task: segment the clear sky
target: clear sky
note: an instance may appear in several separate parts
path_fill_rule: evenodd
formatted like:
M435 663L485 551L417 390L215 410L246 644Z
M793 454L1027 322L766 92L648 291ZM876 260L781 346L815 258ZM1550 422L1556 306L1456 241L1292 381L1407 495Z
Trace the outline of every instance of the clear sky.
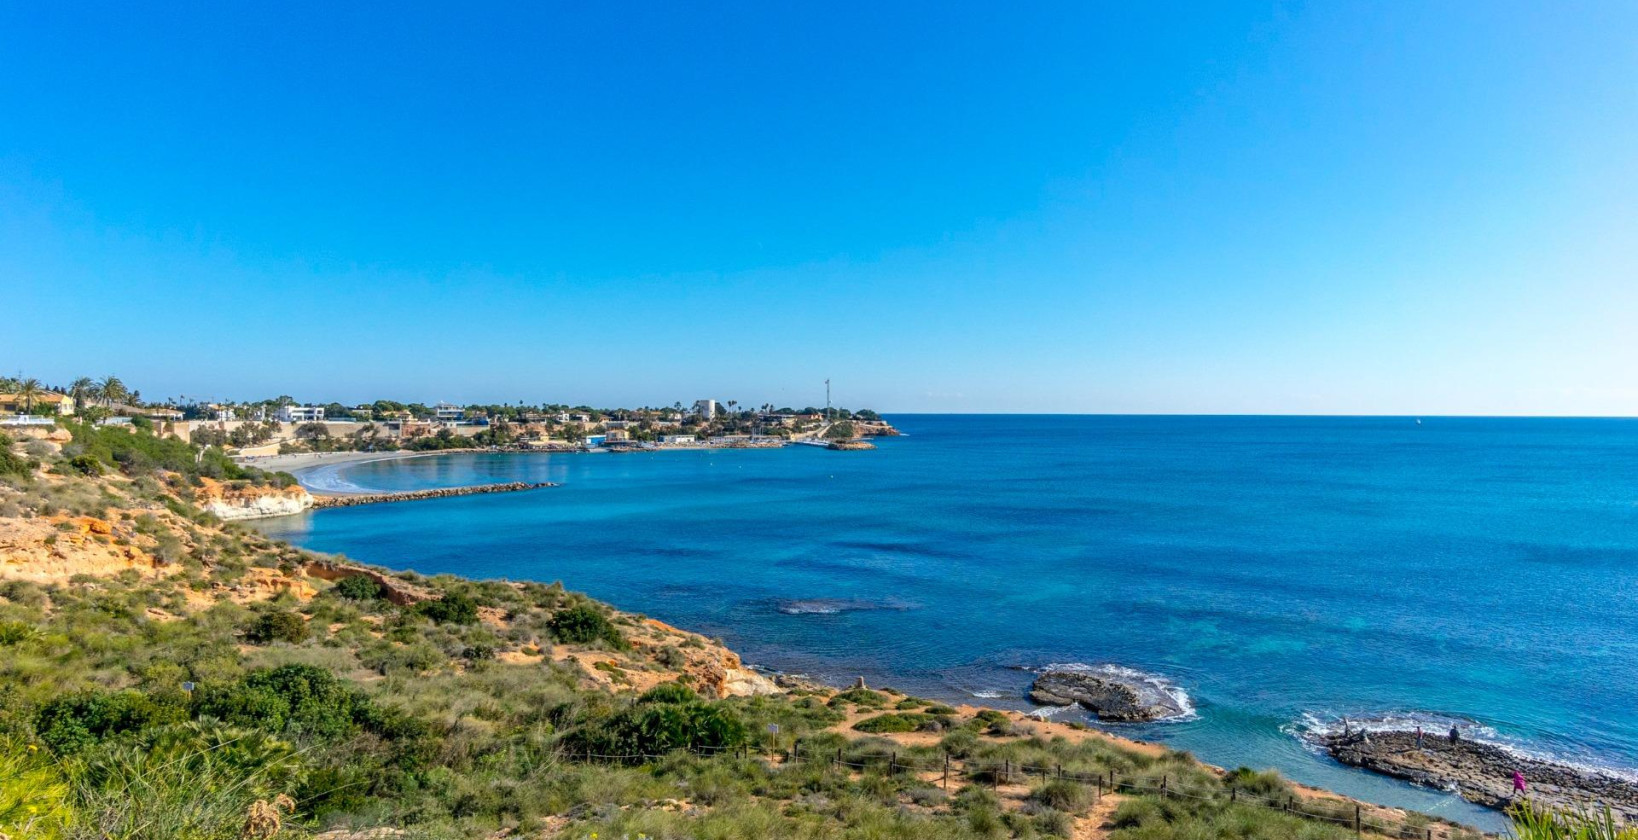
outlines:
M0 371L53 381L114 372L149 397L367 399L662 404L708 396L750 403L818 403L828 376L841 404L899 411L1638 414L1638 3L1474 2L1227 4L774 3L702 4L5 3L0 14Z

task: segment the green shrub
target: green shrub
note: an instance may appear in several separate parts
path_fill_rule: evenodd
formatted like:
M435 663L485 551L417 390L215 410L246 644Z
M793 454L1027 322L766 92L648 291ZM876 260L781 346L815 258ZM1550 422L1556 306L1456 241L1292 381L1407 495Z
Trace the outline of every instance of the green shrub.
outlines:
M888 702L887 696L881 693L867 689L851 689L839 693L828 702L832 707L848 702L870 708L885 708Z
M22 478L27 478L33 474L34 467L31 461L12 452L7 444L0 446L0 475L10 475Z
M626 648L626 641L601 610L589 604L580 604L559 611L550 618L548 627L554 638L566 644L588 644L600 640L605 641L617 648Z
M105 470L101 461L94 457L82 454L70 458L66 464L69 468L83 475L90 476L99 476L104 474Z
M638 703L698 703L701 699L698 694L689 687L676 682L658 684L646 692L639 698Z
M35 728L41 740L57 755L73 754L106 737L139 730L150 725L185 720L185 711L179 707L158 702L139 692L123 691L111 693L81 693L48 702L36 715Z
M325 669L308 665L287 665L276 668L253 671L233 685L203 689L195 705L196 714L219 719L230 724L275 733L297 733L329 738L341 737L361 728L381 734L382 723L392 717L378 709L362 694Z
M855 722L852 728L858 731L875 734L886 733L899 733L915 731L925 723L934 720L931 716L919 713L887 713Z
M260 614L248 627L245 634L247 640L255 644L267 644L277 641L299 644L309 637L309 629L306 621L299 615L290 611L276 610Z
M682 669L687 663L687 658L677 646L667 645L660 650L656 657L656 661L664 667L672 669Z
M39 631L33 626L21 621L0 621L0 646L9 646L16 645L39 636Z
M334 590L339 596L352 600L366 601L384 598L386 593L385 587L375 578L365 575L354 575L342 579L335 584Z
M1082 813L1094 803L1094 796L1092 788L1085 784L1071 781L1053 780L1033 790L1029 796L1032 801L1056 810L1075 813Z
M415 608L417 612L438 623L465 625L475 624L478 620L477 603L470 598L458 593L452 593L435 600L420 602Z
M566 742L572 751L639 761L645 756L662 755L678 749L712 752L731 749L748 741L749 729L736 711L725 703L703 701L691 690L675 682L654 687L632 705L608 715L594 717L570 735Z

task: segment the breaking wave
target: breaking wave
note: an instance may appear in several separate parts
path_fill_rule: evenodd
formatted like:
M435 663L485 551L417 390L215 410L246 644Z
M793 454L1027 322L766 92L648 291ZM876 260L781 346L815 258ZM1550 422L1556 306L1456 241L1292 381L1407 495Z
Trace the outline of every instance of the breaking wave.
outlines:
M781 613L788 615L834 615L847 612L879 610L907 610L915 608L912 604L895 601L874 601L862 599L828 598L813 598L809 599L788 599L775 602L776 609Z

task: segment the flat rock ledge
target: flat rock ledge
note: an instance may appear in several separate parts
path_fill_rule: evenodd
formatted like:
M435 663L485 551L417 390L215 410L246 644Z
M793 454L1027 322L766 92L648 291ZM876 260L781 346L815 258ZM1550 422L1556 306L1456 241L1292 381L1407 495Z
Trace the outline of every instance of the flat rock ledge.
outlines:
M1111 674L1074 671L1046 671L1037 676L1029 693L1030 699L1037 704L1064 707L1078 704L1104 721L1121 722L1147 722L1184 715L1185 711L1176 700L1164 692L1140 679Z
M316 496L313 507L320 508L345 507L390 502L408 501L493 493L523 491L556 486L549 482L509 482L496 484L387 493L325 496Z
M1638 784L1616 776L1539 759L1520 757L1491 744L1461 739L1452 745L1446 736L1427 733L1419 750L1414 733L1393 731L1321 736L1316 740L1330 756L1341 763L1435 788L1455 790L1461 797L1482 806L1504 809L1514 802L1513 775L1516 770L1525 776L1528 797L1537 803L1568 810L1608 807L1630 824L1638 819Z

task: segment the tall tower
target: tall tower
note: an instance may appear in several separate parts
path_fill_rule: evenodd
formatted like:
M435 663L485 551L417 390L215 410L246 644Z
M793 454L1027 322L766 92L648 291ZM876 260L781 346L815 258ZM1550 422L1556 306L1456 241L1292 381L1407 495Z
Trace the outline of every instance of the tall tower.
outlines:
M825 381L826 389L826 421L828 424L831 420L832 409L831 411L831 380L827 378Z

